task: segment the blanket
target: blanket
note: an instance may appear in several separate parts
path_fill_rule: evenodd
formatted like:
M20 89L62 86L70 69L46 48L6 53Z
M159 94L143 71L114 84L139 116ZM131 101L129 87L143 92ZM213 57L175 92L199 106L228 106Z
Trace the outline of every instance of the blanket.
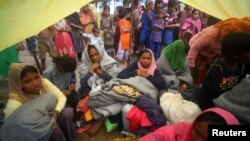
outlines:
M164 79L168 86L168 88L173 89L179 89L179 85L180 81L184 81L185 82L190 86L194 85L193 84L193 80L191 74L190 68L189 68L187 59L186 58L185 66L183 70L173 71L173 69L171 68L169 63L162 51L162 53L160 57L157 61L157 66L159 71L161 72Z
M242 81L231 90L226 92L222 94L217 98L213 100L215 106L223 108L234 114L238 119L239 121L243 123L250 124L250 109L249 111L250 105L250 95L249 97L250 91L250 77L245 77L247 78L242 79Z
M57 101L55 97L51 94L45 94L31 100L24 104L20 107L8 118L5 120L3 125L1 129L1 140L4 141L45 141L49 140L53 130L54 120L52 117L53 112L56 106Z
M91 91L90 94L90 98L88 104L88 105L93 113L95 119L99 117L102 115L109 116L106 111L117 111L117 113L111 113L113 114L117 114L122 111L121 110L123 104L126 103L131 103L135 102L137 98L132 98L126 95L117 94L116 92L112 90L113 86L120 85L127 85L133 87L134 89L142 94L147 94L152 98L156 100L157 100L158 94L159 92L157 88L149 81L146 78L138 76L137 76L126 79L123 79L115 78L111 80L104 85L103 85L101 90L99 91ZM106 108L110 107L113 109L106 109L102 112L101 108L102 109ZM114 104L117 106L109 106L112 105Z

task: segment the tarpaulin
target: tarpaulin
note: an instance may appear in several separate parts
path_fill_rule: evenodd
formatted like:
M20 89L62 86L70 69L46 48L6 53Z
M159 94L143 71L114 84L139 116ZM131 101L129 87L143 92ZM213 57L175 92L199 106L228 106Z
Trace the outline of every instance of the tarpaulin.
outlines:
M223 20L229 18L242 18L248 16L250 16L250 1L248 0L208 0L180 0L180 1L189 5L201 11L218 18Z
M69 15L83 6L87 4L93 0L1 0L0 3L0 51L10 46L31 36L38 34L42 30L58 21L63 18Z

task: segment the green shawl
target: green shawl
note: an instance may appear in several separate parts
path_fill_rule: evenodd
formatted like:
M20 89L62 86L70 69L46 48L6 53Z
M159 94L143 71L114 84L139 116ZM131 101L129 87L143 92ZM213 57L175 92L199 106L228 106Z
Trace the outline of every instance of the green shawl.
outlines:
M173 70L175 71L184 69L184 65L186 56L185 51L185 45L183 40L176 40L176 41L164 48L164 54L170 65Z

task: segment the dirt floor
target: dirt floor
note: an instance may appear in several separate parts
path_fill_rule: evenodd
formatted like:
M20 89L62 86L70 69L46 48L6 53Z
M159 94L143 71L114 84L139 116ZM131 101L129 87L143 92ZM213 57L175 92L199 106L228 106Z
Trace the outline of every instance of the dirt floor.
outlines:
M79 135L78 134L77 141L111 141L116 138L119 137L121 137L122 136L118 130L113 131L108 133L106 130L105 125L104 127L104 123L100 129L99 129L95 135L91 136L90 135L86 133L83 133Z

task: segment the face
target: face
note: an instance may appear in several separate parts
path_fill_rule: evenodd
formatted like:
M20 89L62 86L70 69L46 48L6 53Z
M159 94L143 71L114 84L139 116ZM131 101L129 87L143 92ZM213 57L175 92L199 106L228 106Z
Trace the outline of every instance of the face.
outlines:
M163 19L164 15L162 12L161 12L157 13L158 20L159 19Z
M94 48L90 48L89 53L90 58L93 64L94 63L99 63L100 61L100 55L98 51Z
M156 5L157 9L162 9L164 6L164 4L162 3L157 3Z
M195 11L192 15L193 19L198 19L199 17L199 11Z
M98 31L94 33L95 38L96 37L99 37L100 33L100 31Z
M110 9L105 9L103 12L103 13L105 16L109 16L110 12Z
M193 127L192 132L192 141L207 141L208 135L208 125L211 124L207 121L198 121L200 122L196 122Z
M147 52L146 52L142 54L139 59L140 64L145 68L149 68L151 64L152 60L152 58L151 53Z
M87 12L89 10L88 7L89 6L85 6L81 9L85 12Z
M116 16L119 15L118 9L115 9L115 14Z
M152 10L154 10L155 6L155 5L152 1L149 5L149 9Z
M39 93L42 88L42 81L40 76L39 73L33 72L29 72L21 78L21 80L22 90L30 94L39 94Z

